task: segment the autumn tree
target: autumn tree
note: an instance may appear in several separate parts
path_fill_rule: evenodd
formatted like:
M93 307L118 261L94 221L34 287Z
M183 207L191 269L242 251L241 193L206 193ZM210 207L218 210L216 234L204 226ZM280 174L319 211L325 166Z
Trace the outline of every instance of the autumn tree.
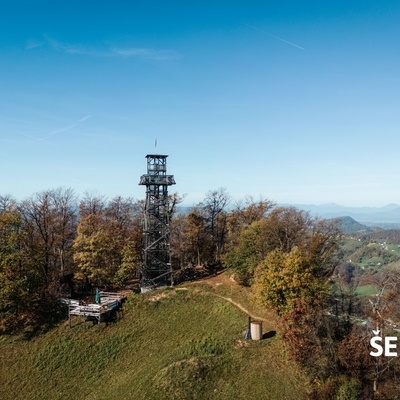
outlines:
M186 216L186 223L183 231L186 238L186 251L188 255L190 263L194 265L200 265L207 261L212 257L211 248L211 239L209 235L207 235L206 229L207 219L199 208L195 208Z
M388 336L397 336L397 332L392 329L400 323L400 275L397 269L386 267L376 274L369 274L363 278L363 283L371 285L375 288L375 295L369 296L365 305L365 313L371 320L373 329L379 331L379 336L383 337ZM392 391L391 382L400 372L400 362L398 357L386 357L382 355L373 358L372 385L375 392L383 386L386 391Z
M385 268L378 274L368 274L363 277L362 283L370 285L375 288L376 294L368 298L368 302L365 306L365 312L374 322L375 328L379 329L383 331L400 322L400 275L397 269Z
M225 258L225 252L232 253L237 249L240 233L252 223L264 218L268 211L272 206L272 202L262 199L256 201L251 197L247 197L243 202L237 202L232 210L226 210L230 198L225 189L220 189L208 192L206 198L189 212L185 214L178 214L171 222L171 247L175 263L182 268L192 265L201 265L210 264L215 266L215 263ZM240 248L235 254L239 254L244 248ZM259 262L262 258L257 260L254 266Z
M171 222L171 247L174 260L179 260L180 267L185 267L189 264L195 265L214 264L219 262L223 253L226 241L227 227L226 221L227 217L226 207L229 201L230 197L224 188L208 192L204 200L192 209L189 213L182 215L177 215ZM176 199L180 202L183 197L174 195L172 204L177 204Z
M87 198L88 203L82 202L80 208L82 215L78 226L76 238L73 245L76 268L75 276L77 280L89 285L103 286L108 285L118 285L133 277L140 258L141 237L142 231L140 223L142 207L140 202L136 202L131 199L124 199L120 197L116 197L106 204L100 199Z
M120 234L120 241L124 243L125 250L122 253L124 259L135 258L135 265L139 259L143 248L143 225L144 201L131 198L124 199L120 195L111 200L104 211L105 219L108 221L114 221ZM178 202L178 198L174 201ZM170 211L172 215L174 211Z
M273 309L280 315L290 312L295 306L298 299L306 300L310 303L320 304L321 300L327 291L327 283L323 280L319 279L317 272L318 266L313 258L296 246L289 252L284 252L280 249L276 249L268 253L264 259L258 266L256 271L255 288L258 297L264 304Z
M118 254L115 248L115 243L118 239L118 233L115 225L112 221L108 223L104 221L102 215L96 214L89 214L81 219L78 226L77 235L73 245L74 251L74 260L76 264L75 280L80 280L97 285L109 284L112 278L117 271L117 267L119 264Z
M354 325L348 335L339 343L337 352L338 360L343 371L349 376L357 379L365 386L369 386L369 391L372 395L373 385L369 383L374 379L374 361L370 354L371 349L369 343L371 336L369 330L362 326Z
M35 270L29 262L24 244L24 222L21 214L15 209L7 209L0 212L0 332L11 332L25 325L30 317L30 312L33 304L36 300L37 292L34 285L37 280L34 276Z
M256 268L254 290L259 301L267 307L275 311L280 318L281 334L289 346L290 352L294 359L302 364L313 375L322 380L331 374L339 373L336 353L338 344L347 331L341 324L347 324L345 320L338 319L331 311L330 301L332 296L330 282L324 275L319 258L307 248L302 248L295 246L288 252L278 249L272 250Z
M245 285L251 284L253 279L256 267L264 258L271 249L268 245L267 238L267 232L265 228L267 223L266 219L262 219L254 222L242 230L237 240L236 246L230 248L230 250L224 255L223 260L225 265L233 270L238 281Z
M227 246L228 250L236 246L238 243L239 238L242 231L253 223L266 218L269 211L274 207L274 203L270 200L261 198L257 201L251 196L247 196L244 200L238 200L235 204L233 209L228 213L227 220L227 236L228 234Z
M316 221L310 217L309 213L305 211L296 209L295 207L276 207L270 212L265 220L266 241L269 249L279 249L285 252L290 252L293 247L300 246L307 241L314 229Z
M186 235L187 219L187 215L183 214L175 216L170 222L170 239L171 251L172 265L174 269L179 269L184 268L190 264L193 260L190 253L189 237Z
M38 193L21 203L20 209L24 219L28 233L28 240L27 245L32 259L36 267L40 272L40 278L42 281L42 296L46 297L47 294L58 297L59 283L60 277L67 272L72 272L73 268L72 245L76 230L77 216L77 201L74 192L70 189L64 189L60 188L55 190L50 190Z
M177 209L178 205L182 203L182 202L186 196L186 194L182 195L176 192L175 192L168 195L167 202L168 213L169 221L171 221L177 214Z
M307 257L314 259L318 274L331 275L333 268L332 257L337 247L338 232L334 225L325 221L311 218L307 212L291 207L278 207L273 209L264 217L252 223L240 231L236 246L231 247L224 257L225 264L235 272L239 280L246 284L251 283L256 267L268 253L274 250L279 250L284 253L289 253L294 247L298 247Z
M35 329L42 324L48 322L53 318L57 318L59 309L58 301L60 292L60 279L67 271L71 273L73 268L72 253L72 241L75 234L77 205L72 190L68 189L57 189L43 192L35 195L19 204L9 196L2 196L0 201L1 205L0 216L1 221L0 246L0 318L3 330L11 331L29 327Z
M277 207L272 209L263 217L246 226L241 230L237 240L237 245L229 249L224 258L225 264L233 270L237 278L243 283L252 284L257 298L263 304L276 312L280 319L282 335L289 345L293 357L317 373L324 374L335 369L334 353L335 343L341 331L339 320L327 317L331 304L331 288L329 279L335 266L334 257L339 237L337 229L331 223L313 218L306 212L290 207Z

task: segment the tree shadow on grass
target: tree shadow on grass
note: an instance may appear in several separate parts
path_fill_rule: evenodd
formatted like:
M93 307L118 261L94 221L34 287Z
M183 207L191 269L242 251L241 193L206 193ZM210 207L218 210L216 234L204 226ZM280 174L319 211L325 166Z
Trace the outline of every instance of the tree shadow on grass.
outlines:
M266 339L274 337L276 335L276 331L275 330L271 330L271 331L264 333L262 337L263 340Z

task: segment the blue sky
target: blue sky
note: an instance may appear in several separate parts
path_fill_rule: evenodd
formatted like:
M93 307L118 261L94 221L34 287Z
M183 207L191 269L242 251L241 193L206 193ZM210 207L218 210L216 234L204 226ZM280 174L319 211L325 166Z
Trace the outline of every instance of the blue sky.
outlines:
M38 192L63 186L73 188L79 196L88 190L111 198L117 195L145 198L144 188L138 185L140 175L146 172L145 154L156 152L169 155L168 166L177 183L172 190L186 195L185 204L193 204L203 199L207 191L223 187L236 199L249 195L265 197L279 203L337 203L350 206L379 206L400 201L399 129L400 121L400 1L254 1L250 2L200 1L20 1L0 2L0 194L10 193L19 200Z

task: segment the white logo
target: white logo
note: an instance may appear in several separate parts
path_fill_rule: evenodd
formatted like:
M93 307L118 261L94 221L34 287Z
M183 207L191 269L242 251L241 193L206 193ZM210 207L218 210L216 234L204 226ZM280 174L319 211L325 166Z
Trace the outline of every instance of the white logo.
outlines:
M384 339L384 345L379 343L382 343L383 337L379 336L380 330L379 329L371 331L376 335L370 339L370 343L371 347L372 347L377 351L370 351L370 355L374 357L378 357L383 354L388 357L396 357L398 352L392 350L396 349L397 345L396 344L398 338L394 336L386 336Z

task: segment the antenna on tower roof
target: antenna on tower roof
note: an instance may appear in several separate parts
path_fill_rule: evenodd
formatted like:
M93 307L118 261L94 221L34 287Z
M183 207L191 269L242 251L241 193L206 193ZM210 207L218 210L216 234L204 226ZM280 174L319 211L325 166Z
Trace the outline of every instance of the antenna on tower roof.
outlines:
M155 138L155 143L154 141L155 149L156 154L157 152L157 138Z

